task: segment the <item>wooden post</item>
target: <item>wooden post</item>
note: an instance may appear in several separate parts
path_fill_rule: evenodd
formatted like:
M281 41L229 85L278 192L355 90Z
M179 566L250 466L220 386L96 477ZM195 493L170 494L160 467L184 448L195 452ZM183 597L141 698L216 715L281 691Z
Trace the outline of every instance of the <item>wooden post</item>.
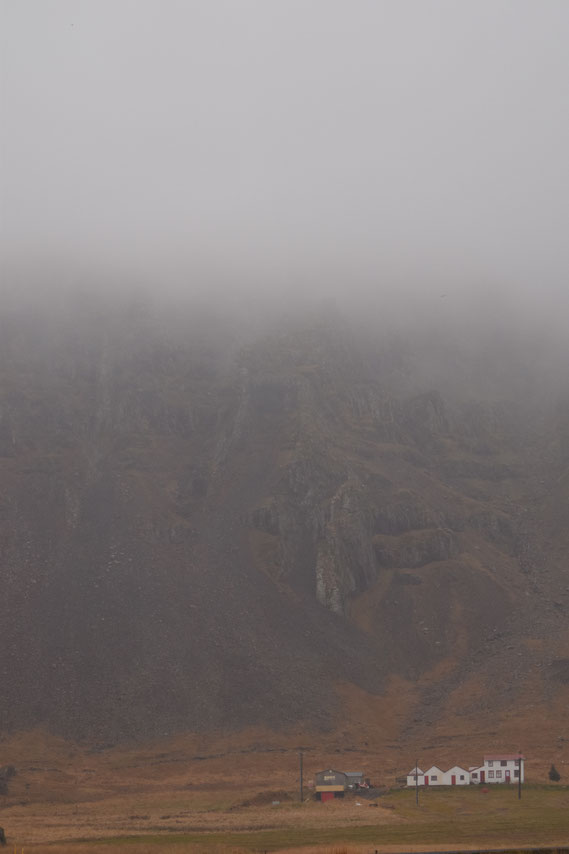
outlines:
M300 792L299 790L300 798L300 802L303 803L303 751L299 749L299 760L300 782Z
M521 792L522 776L521 778L522 771L522 767L521 763L522 763L521 755L519 755L518 760L518 799L521 799Z
M418 776L418 758L416 761L415 772L415 776L416 784L415 786L416 804L418 807L419 801L419 797Z

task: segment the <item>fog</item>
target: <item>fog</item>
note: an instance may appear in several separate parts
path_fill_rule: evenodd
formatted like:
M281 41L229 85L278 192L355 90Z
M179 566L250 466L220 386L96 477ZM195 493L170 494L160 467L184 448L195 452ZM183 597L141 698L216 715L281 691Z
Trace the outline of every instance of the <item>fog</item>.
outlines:
M48 289L57 285L80 289L212 294L216 298L289 300L292 296L329 297L357 306L402 303L401 310L453 319L458 310L483 321L499 314L542 324L557 323L567 309L569 189L567 93L569 4L561 0L169 0L4 0L2 7L2 229L4 287Z

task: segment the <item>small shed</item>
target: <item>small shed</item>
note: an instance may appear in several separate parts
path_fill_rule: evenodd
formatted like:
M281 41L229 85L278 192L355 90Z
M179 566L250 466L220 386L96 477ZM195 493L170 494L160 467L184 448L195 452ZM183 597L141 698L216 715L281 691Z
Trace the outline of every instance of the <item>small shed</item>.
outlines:
M336 797L343 797L348 784L347 775L343 772L330 769L315 774L315 789L317 798L324 801Z
M471 779L471 783L475 784L484 783L486 782L485 777L485 769L483 765L479 766L470 766L469 771Z
M424 786L424 772L417 766L411 770L407 776L407 787Z
M364 785L365 783L364 772L345 772L347 787L348 789L352 790Z

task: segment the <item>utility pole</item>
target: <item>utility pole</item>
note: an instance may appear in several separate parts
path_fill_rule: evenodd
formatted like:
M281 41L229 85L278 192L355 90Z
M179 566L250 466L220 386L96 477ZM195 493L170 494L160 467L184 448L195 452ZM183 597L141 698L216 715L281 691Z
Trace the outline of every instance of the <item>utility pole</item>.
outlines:
M416 759L415 772L415 796L416 804L418 807L419 801L419 796L418 775L418 758Z
M522 765L521 752L518 755L518 799L521 799L522 791Z
M299 752L299 756L300 788L299 792L300 796L300 802L303 803L303 753L302 748Z

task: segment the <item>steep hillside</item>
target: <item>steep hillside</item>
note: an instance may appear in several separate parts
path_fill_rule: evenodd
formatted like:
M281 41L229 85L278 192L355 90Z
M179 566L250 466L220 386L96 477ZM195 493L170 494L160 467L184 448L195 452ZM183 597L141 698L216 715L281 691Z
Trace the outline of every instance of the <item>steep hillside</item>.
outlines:
M340 706L338 684L380 696L393 674L418 686L408 727L420 728L452 711L448 696L479 680L466 705L490 704L498 715L524 696L529 674L537 672L552 697L567 681L566 608L569 603L564 518L567 417L514 352L503 354L382 333L372 336L333 316L273 322L270 334L196 315L179 314L176 321L137 305L110 309L93 303L48 314L16 311L3 317L0 341L0 618L1 722L8 730L43 723L61 734L111 740L255 724L277 727L303 720L320 729L332 728ZM483 685L493 685L490 701Z

